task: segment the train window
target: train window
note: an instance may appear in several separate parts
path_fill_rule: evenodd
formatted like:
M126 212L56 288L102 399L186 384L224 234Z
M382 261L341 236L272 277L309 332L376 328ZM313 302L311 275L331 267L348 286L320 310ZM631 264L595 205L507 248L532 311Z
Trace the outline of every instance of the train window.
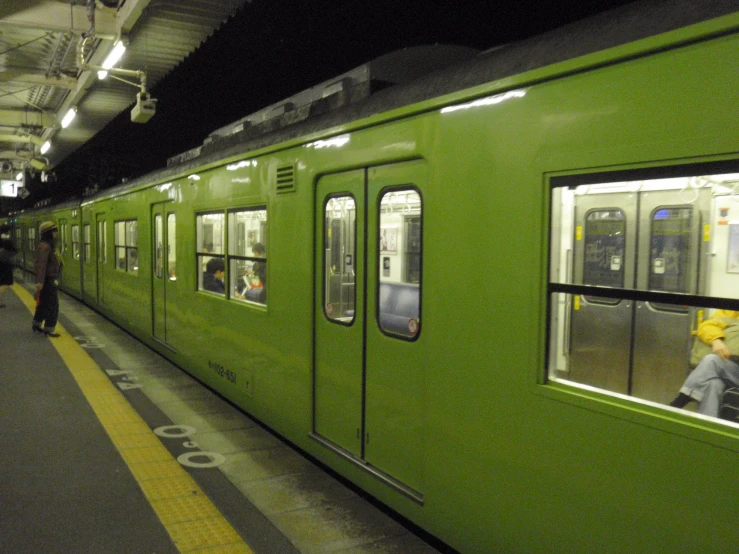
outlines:
M198 273L198 289L225 295L225 254L224 250L225 236L224 222L225 218L223 213L207 213L196 215L196 250Z
M84 261L86 262L90 260L91 256L91 235L90 224L84 224Z
M97 239L98 243L98 262L103 264L107 263L107 221L98 221L98 235Z
M72 253L73 259L80 259L80 248L79 229L79 225L72 225L71 228L72 249Z
M732 326L736 325L737 341L727 348L730 354L739 356L739 312L725 309L737 306L739 283L739 204L734 199L739 186L739 173L710 172L669 178L636 179L582 185L583 177L555 179L551 199L548 380L622 395L631 399L692 410L705 415L739 421L739 402L733 411L721 395L736 386L739 398L739 365L727 360L729 378L714 376L711 386L695 381L711 368L694 369L710 351L716 336L730 340ZM715 168L716 164L694 168ZM580 183L569 186L568 179Z
M116 269L131 273L138 273L138 245L137 220L115 221L115 230L114 243L116 254Z
M256 303L266 305L267 297L267 210L264 206L254 208L228 211L229 276L229 289L231 293L231 297L240 301Z
M155 278L160 279L164 278L163 277L163 219L161 214L155 214L155 227L154 231L155 235L154 239L155 247L155 265L154 272Z
M23 251L22 230L23 229L19 226L15 231L15 237L16 239L15 244L18 251Z
M176 280L176 215L170 212L167 219L167 249L168 271L168 278L172 281Z
M67 224L65 219L60 219L59 224L59 248L61 256L65 256L67 251Z
M27 237L28 251L33 252L36 247L36 227L29 227L28 230Z
M356 262L356 205L354 197L350 195L338 195L327 198L324 207L324 248L325 252L323 286L324 302L324 314L328 319L345 324L351 324L355 317L356 276L355 272Z
M391 189L383 192L380 201L379 222L377 240L378 263L377 318L379 327L386 333L412 340L418 337L420 330L421 271L422 249L422 201L419 193L414 189Z

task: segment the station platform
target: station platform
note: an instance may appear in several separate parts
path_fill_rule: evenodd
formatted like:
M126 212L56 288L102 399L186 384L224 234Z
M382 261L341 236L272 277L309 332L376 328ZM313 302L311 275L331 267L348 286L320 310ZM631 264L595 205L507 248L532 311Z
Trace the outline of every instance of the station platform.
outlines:
M6 308L0 309L0 444L4 452L0 470L0 553L249 553L366 553L431 554L446 551L356 492L236 408L103 317L70 297L60 294L60 338L50 338L31 331L33 296L18 282L5 295Z

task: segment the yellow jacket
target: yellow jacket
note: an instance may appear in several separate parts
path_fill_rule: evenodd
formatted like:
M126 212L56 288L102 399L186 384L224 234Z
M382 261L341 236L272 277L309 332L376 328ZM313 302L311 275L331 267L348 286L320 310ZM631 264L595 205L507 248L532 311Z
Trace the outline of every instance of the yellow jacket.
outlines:
M739 311L723 310L717 310L710 318L701 323L696 333L700 340L709 345L715 340L721 338L725 338L723 330L727 327L728 323L721 320L726 318L735 319L739 319Z

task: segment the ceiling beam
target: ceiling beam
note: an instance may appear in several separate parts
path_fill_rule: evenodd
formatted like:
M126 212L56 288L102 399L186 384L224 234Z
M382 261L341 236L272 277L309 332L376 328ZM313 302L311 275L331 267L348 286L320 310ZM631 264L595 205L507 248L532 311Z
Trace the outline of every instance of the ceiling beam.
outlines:
M145 9L149 6L152 0L127 0L117 15L117 24L120 34L126 35L130 33L133 28Z
M0 109L0 122L3 127L37 126L44 127L52 127L57 123L55 114L47 111L43 112L26 110Z
M90 26L87 15L87 10L84 3L70 7L70 4L51 0L28 0L22 3L16 2L3 2L6 6L0 8L0 25L18 26L50 31L72 31L76 33L89 32ZM108 37L113 38L118 34L116 19L116 10L98 7L95 13L95 34L100 38Z
M41 146L45 141L41 138L36 136L30 135L10 135L0 134L0 143L32 143Z
M42 73L14 72L13 71L4 71L0 73L0 82L11 81L32 85L51 86L73 90L77 88L77 79L72 77L64 76L47 76Z

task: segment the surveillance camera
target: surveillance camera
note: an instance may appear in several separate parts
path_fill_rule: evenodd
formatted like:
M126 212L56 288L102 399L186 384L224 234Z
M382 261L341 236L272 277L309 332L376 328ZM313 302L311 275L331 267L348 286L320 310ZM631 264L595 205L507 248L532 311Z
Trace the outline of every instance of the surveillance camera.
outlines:
M155 113L157 100L152 98L146 93L141 92L137 94L137 100L135 105L131 111L131 121L137 123L146 123Z

